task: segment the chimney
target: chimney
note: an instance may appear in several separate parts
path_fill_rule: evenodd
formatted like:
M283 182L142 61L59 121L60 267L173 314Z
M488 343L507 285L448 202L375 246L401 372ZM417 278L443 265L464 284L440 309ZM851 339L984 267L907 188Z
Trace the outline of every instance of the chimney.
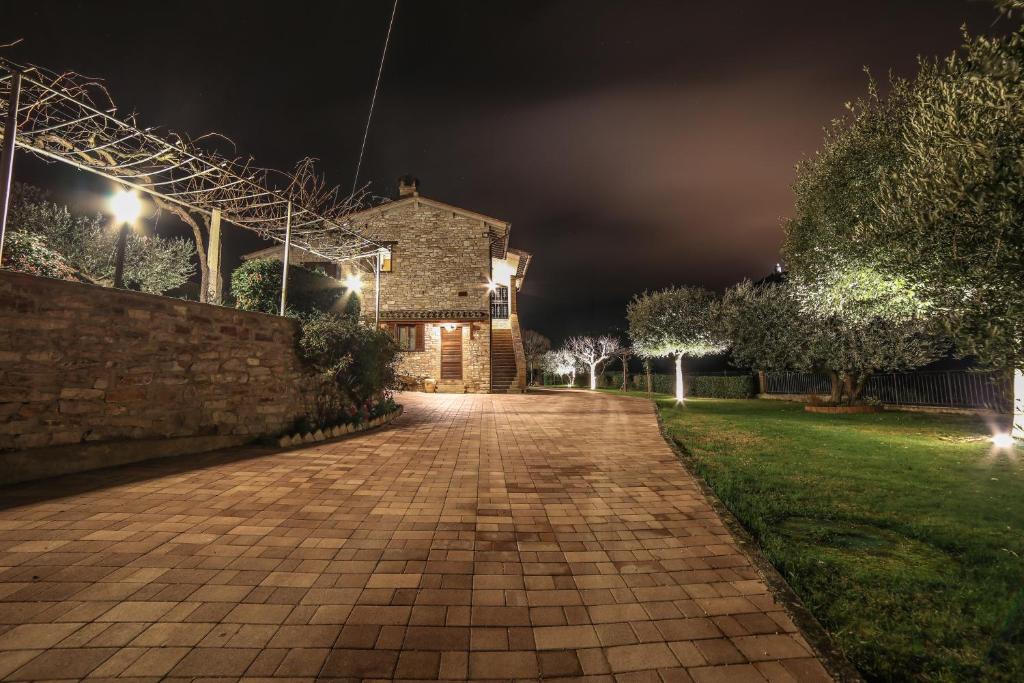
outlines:
M402 198L419 195L418 194L419 179L411 175L406 174L398 179L398 197Z

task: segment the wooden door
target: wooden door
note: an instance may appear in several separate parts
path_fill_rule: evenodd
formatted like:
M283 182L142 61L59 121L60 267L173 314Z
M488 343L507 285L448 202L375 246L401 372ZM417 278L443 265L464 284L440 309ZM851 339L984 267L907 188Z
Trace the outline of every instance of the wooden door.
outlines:
M462 349L462 329L458 327L453 330L441 329L441 379L461 380L463 376Z

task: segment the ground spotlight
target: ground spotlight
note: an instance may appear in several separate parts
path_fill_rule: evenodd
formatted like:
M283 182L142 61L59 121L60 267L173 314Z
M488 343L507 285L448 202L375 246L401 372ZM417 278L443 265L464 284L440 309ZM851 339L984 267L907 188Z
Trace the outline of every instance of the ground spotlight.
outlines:
M1014 438L1009 433L1000 433L993 436L991 440L994 445L998 448L1009 448L1013 446L1015 442Z

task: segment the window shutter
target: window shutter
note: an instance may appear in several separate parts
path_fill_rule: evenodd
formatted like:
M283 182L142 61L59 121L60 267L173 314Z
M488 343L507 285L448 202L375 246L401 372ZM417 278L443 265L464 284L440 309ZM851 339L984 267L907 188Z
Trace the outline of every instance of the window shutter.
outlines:
M425 351L425 324L420 323L417 324L415 329L416 339L416 351Z

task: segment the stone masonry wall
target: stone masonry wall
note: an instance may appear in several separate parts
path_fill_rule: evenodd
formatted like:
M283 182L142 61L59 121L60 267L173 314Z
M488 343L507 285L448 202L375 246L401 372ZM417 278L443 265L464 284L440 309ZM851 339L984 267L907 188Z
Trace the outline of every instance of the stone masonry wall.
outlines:
M471 334L469 322L462 328L463 338L463 385L468 393L487 393L490 389L490 349L488 323L484 322L475 322ZM440 341L440 326L435 323L426 323L424 327L425 334L423 351L400 353L398 371L401 375L439 380L441 368Z
M273 435L290 428L297 418L313 413L323 383L303 367L295 352L297 325L295 320L157 296L0 271L0 440L0 451L92 442L208 435Z
M491 262L490 239L487 226L482 222L419 202L409 202L392 209L385 208L360 226L370 238L395 243L392 256L392 271L381 273L381 319L391 321L390 311L472 311L489 319L490 309L488 282ZM470 335L469 322L452 319L463 324L463 385L467 392L486 392L490 390L490 343L488 321L472 322L474 329ZM440 331L437 323L441 321L428 317L416 321L426 322L424 351L401 353L399 374L440 379ZM372 315L375 292L372 278L364 278L364 315Z
M489 311L489 291L487 287L490 265L490 242L487 228L482 222L420 203L416 205L411 203L384 212L369 219L364 228L368 237L379 240L396 242L392 259L392 272L381 273L381 310L458 310ZM373 278L369 278L364 290L367 312L371 312L374 293Z

